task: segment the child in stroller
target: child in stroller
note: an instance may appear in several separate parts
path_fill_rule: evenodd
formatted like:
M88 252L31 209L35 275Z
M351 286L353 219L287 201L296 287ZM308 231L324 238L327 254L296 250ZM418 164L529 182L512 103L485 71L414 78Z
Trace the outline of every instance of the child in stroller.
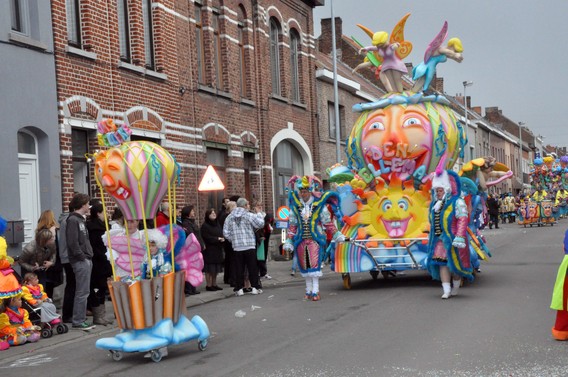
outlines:
M29 318L28 311L22 308L22 301L21 294L18 295L4 299L2 313L0 313L0 336L6 340L10 346L20 345L29 342L35 342L39 340L41 327L33 325Z
M60 315L56 313L56 307L44 291L43 286L39 283L38 276L34 273L25 273L22 288L24 301L24 305L30 314L30 318L33 324L41 323L41 337L47 338L52 336L54 327L59 335L68 331L68 327L61 322Z

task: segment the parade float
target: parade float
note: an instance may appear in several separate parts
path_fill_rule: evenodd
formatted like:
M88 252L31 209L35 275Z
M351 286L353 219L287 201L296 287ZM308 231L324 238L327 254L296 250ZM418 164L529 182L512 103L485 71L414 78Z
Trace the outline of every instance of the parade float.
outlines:
M559 218L564 217L568 214L568 208L567 204L568 196L568 185L566 185L568 174L568 156L563 156L559 159L549 156L542 158L537 156L530 166L529 175L531 186L531 195L526 195L520 200L518 212L519 219L517 223L526 227L551 225L552 226L556 223Z
M404 26L408 18L408 13L398 22L389 38L386 32L373 32L368 28L358 24L372 40L372 45L367 47L355 40L366 54L365 61L355 69L371 68L389 92L376 102L356 104L352 111L360 113L346 142L347 165L338 164L328 169L330 181L336 183L336 190L341 199L341 209L345 224L341 231L350 241L339 243L331 253L331 268L342 275L345 289L351 287L351 273L368 271L375 280L381 272L386 278L398 271L426 268L428 254L427 245L430 226L428 216L431 199L431 180L433 176L453 167L458 158L463 158L463 148L467 143L466 131L456 118L447 98L442 95L430 92L429 87L438 63L444 62L449 58L461 62L463 48L459 39L453 38L444 46L448 27L447 22L426 49L423 62L413 72L415 84L411 90L402 90L402 74L407 72L402 59L412 51L412 44L404 39ZM477 177L460 177L462 194L466 199L470 215L467 242L474 267L478 267L480 259L485 259L490 255L480 233L480 216L484 209L484 192ZM493 180L509 178L513 173L503 167L504 173ZM471 173L477 174L472 164Z
M171 154L157 144L147 141L128 141L131 132L127 125L117 127L112 120L105 120L98 123L98 139L100 146L109 148L96 152L92 157L95 162L95 177L100 190L107 230L105 237L113 273L113 281L109 283L109 289L120 332L113 337L99 339L96 343L97 348L109 350L114 360L121 360L124 352L147 352L153 361L158 362L162 359L164 347L184 343L197 338L199 350L204 350L207 346L210 333L205 321L196 314L191 320L187 318L184 287L186 281L195 286L201 284L203 263L199 243L192 234L186 238L185 233L175 222L170 213L170 224L158 229L169 239L163 255L170 260L170 271L155 276L148 237L148 219L154 219L160 203L166 194L172 213L176 214L175 188L181 169ZM117 230L109 230L107 200L109 195L124 215L125 225ZM128 232L127 220L139 220L143 225L136 237ZM145 258L148 264L149 279L141 276L140 266Z

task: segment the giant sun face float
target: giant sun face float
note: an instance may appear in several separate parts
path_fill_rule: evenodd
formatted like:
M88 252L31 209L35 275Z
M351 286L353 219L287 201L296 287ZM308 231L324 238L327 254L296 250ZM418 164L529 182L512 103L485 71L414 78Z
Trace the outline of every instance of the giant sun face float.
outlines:
M336 165L329 170L331 180L338 183L345 223L342 232L352 239L365 241L368 247L374 247L382 263L401 262L410 258L391 246L408 244L409 239L424 238L429 227L428 218L428 208L430 201L430 185L429 176L437 170L450 169L455 163L466 140L463 128L453 114L445 97L438 95L426 95L422 93L404 92L387 94L377 102L355 105L353 110L361 113L356 122L347 141L348 166ZM346 243L337 246L333 258L335 272L357 272L371 270L375 264L366 253L357 252L358 246ZM419 264L426 256L425 245L418 243L413 254Z

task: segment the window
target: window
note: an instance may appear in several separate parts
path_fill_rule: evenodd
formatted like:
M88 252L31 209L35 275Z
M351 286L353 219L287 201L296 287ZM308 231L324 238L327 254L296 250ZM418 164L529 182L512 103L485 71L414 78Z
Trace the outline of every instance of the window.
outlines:
M66 0L67 31L68 41L69 45L71 45L80 48L82 47L81 29L80 6L80 0Z
M26 4L27 6L26 0L10 0L11 10L11 30L21 33L27 33L27 26L25 20L28 18L24 15L27 9Z
M201 84L205 83L204 51L203 27L202 22L202 9L201 4L195 3L194 13L196 30L196 47L198 78L198 82Z
M72 132L72 153L73 173L74 191L77 192L90 194L90 187L89 166L85 154L88 153L88 132L83 130L73 129Z
M120 60L127 62L131 62L130 39L129 17L128 6L128 0L118 0L117 4L118 20L119 35L120 55Z
M221 48L221 44L219 26L219 11L216 9L214 9L212 15L213 42L213 51L214 65L216 81L216 88L223 90L224 86L222 73L223 73L222 67Z
M217 173L222 182L227 186L226 177L226 161L225 161L227 154L226 150L207 147L207 165L212 165ZM210 191L208 195L207 205L207 209L212 208L218 211L221 207L223 201L224 195L225 197L224 191Z
M244 9L242 5L239 5L238 12L238 21L237 28L238 38L238 57L239 75L240 91L241 97L248 97L247 92L246 69L245 59L244 38L246 18L246 14Z
M36 146L36 142L33 136L25 132L19 132L17 133L18 139L18 153L20 154L37 155Z
M335 114L335 107L333 102L328 102L328 114L329 134L329 138L335 140L336 138ZM346 137L345 120L345 114L343 106L339 105L339 109L340 131L340 139L344 141Z
M291 70L291 96L292 100L296 102L300 102L300 88L299 65L299 59L300 37L298 33L295 29L290 29L290 54L291 60L290 64Z
M288 205L288 195L286 191L287 184L290 178L295 175L303 176L304 174L303 161L301 155L294 145L288 141L282 141L276 148L274 152L274 159L275 207L286 205Z
M277 95L281 95L280 67L279 44L280 26L274 18L270 18L270 55L271 71L272 93Z
M153 31L152 28L152 10L151 6L152 0L143 0L142 5L142 9L144 29L144 35L145 57L145 63L146 67L150 69L154 69L155 62L154 61Z

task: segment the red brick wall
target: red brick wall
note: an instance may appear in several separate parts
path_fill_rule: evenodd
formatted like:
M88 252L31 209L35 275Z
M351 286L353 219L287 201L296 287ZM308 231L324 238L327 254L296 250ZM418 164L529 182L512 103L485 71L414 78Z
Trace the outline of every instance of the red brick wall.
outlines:
M244 41L255 49L245 49L249 103L243 103L239 83L236 13L240 1L202 1L205 11L202 18L205 49L206 82L209 89L198 86L197 78L197 64L194 23L187 20L194 17L194 2L185 0L155 0L153 10L153 28L155 59L155 71L168 77L163 80L119 67L120 59L116 2L92 0L82 0L83 50L97 54L94 60L66 52L67 36L65 0L52 0L52 7L58 100L64 102L75 95L92 99L105 114L89 108L91 121L111 116L118 122L125 121L124 116L129 109L139 106L152 110L165 122L150 114L147 121L136 123L135 128L166 132L165 143L181 143L185 148L167 148L182 166L181 185L178 189L178 208L187 203L197 205L198 219L205 208L207 195L197 193L197 187L208 162L202 140L227 144L230 150L238 152L238 156L229 155L226 160L227 169L236 169L227 173L226 195L242 194L244 185L244 163L242 146L258 147L258 156L250 168L250 191L260 199L268 210L272 210L272 171L260 169L264 165L271 166L270 141L275 134L292 122L295 130L301 134L313 151L316 147L314 51L308 47L314 43L305 37L313 35L312 9L302 1L260 1L258 10L252 9L252 2L244 2L247 19ZM287 102L271 99L268 35L269 30L266 11L270 6L275 6L284 30L281 62L283 95ZM289 38L288 22L292 19L296 20L301 38L301 95L303 106L291 105ZM144 34L140 1L129 1L132 65L143 70L145 65ZM215 88L216 72L213 67L211 17L210 7L217 7L220 11L221 54L223 63L223 89L221 93ZM73 179L71 158L64 155L71 153L71 134L61 133L63 192L63 202L65 207L73 194ZM201 131L208 123L218 123L229 132L216 133L211 130ZM77 118L81 109L79 102L69 105L70 118ZM252 143L240 137L247 131L254 135ZM128 121L140 120L140 114L131 113ZM320 170L318 159L314 153L315 170ZM69 121L60 115L60 123ZM179 94L183 86L185 93Z

